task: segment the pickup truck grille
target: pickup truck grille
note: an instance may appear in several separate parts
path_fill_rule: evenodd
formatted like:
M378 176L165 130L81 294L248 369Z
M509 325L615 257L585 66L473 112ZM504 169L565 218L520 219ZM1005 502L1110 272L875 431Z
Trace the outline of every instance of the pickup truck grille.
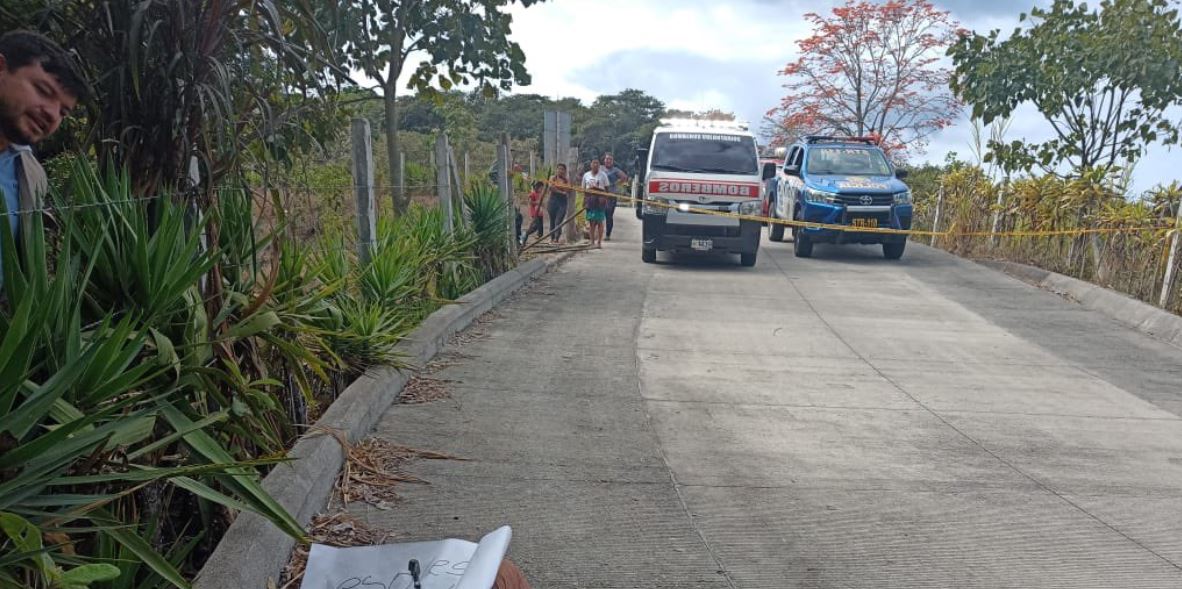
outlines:
M860 206L877 206L892 205L894 200L894 196L890 194L874 194L870 195L852 194L839 194L837 199L838 204ZM870 196L870 202L863 202L864 196Z

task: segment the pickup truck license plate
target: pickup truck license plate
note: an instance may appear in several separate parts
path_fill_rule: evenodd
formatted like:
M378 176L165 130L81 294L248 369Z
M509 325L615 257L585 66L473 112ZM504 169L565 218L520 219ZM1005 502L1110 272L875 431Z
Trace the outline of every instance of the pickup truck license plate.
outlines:
M691 249L698 251L708 251L712 250L713 244L712 239L691 239Z
M878 218L853 218L851 223L853 227L866 228L878 228Z

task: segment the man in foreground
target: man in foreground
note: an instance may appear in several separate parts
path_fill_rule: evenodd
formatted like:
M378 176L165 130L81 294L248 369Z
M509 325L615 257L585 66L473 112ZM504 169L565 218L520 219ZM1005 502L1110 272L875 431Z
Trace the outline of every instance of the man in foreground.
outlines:
M72 65L67 54L50 40L36 33L17 30L0 36L0 194L3 198L8 223L15 243L20 244L22 235L30 232L33 215L42 208L42 198L49 187L44 170L34 156L31 147L53 134L85 94L85 87L82 77ZM0 255L0 284L3 284L3 255Z

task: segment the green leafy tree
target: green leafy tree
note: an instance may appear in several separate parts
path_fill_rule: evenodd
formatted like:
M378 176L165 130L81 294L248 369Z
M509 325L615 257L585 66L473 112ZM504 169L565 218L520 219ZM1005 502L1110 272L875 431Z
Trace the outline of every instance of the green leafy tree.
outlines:
M665 111L665 105L659 100L640 90L628 89L617 94L599 96L587 110L585 119L576 124L578 131L576 141L583 159L601 156L608 151L616 155L620 163L625 165L632 160L632 151L637 145L645 144Z
M1167 118L1166 109L1182 100L1182 32L1177 11L1168 0L1104 0L1096 11L1070 0L1056 0L1050 8L1032 10L1028 25L1002 40L996 30L987 35L965 35L948 51L956 67L950 86L985 124L1010 116L1021 104L1032 103L1053 127L1056 136L1042 143L989 141L989 161L998 161L1006 171L1029 170L1036 166L1051 174L1067 166L1076 177L1091 169L1111 172L1118 164L1138 158L1151 143L1177 144L1179 140L1179 125Z
M522 139L536 139L540 141L542 136L544 112L550 110L556 110L555 102L547 97L535 94L518 94L498 96L492 98L471 94L469 98L470 108L479 113L480 139L484 141L495 142L502 132L508 132L512 137Z
M339 6L333 16L341 26L337 36L350 66L363 72L380 85L384 99L388 162L390 171L392 200L396 211L405 212L409 199L396 188L402 172L399 168L398 105L397 99L399 82L413 55L422 51L427 57L411 73L407 87L428 94L438 90L447 91L455 87L474 84L486 94L509 89L515 84L528 84L530 79L524 67L525 57L519 45L510 40L512 16L505 11L512 4L531 5L539 0L352 0Z

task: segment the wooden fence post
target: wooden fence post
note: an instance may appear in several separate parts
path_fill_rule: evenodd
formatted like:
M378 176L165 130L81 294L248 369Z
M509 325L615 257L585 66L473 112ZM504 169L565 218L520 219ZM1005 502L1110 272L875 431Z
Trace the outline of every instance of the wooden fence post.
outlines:
M453 218L455 226L459 227L465 225L465 211L464 196L467 186L464 180L460 176L453 147L449 144L448 149L448 166L453 184L452 195L452 202Z
M401 172L398 179L399 183L399 194L409 202L409 196L406 190L406 163L405 152L399 152L399 169Z
M997 248L998 239L996 235L1000 227L1000 220L1001 210L1004 200L1005 192L1008 188L1008 177L1003 183L998 192L992 221L990 241L990 250Z
M569 184L573 187L582 185L582 177L577 174L578 148L573 146L564 154L567 167ZM579 243L582 237L579 231L577 219L567 223L564 232L565 241L569 244ZM566 216L568 221L577 214L577 191L571 188L568 192L568 202Z
M436 169L437 189L437 199L442 215L443 228L446 234L452 235L454 226L453 217L453 203L451 193L451 179L449 161L449 149L447 137L445 132L441 131L437 134L435 145L434 158L437 163Z
M944 200L944 186L942 180L938 192L937 203L932 226L933 235L931 236L930 245L935 248L937 241L937 234L939 230L939 224L943 198Z
M1176 217L1176 221L1173 234L1171 238L1171 243L1161 290L1159 302L1159 306L1163 308L1167 308L1171 297L1175 271L1180 243L1180 238L1182 238L1182 198L1180 198L1177 206Z
M362 265L368 264L372 257L372 250L376 236L376 214L374 196L374 173L370 127L368 120L356 117L352 122L352 146L353 180L357 204L357 224L358 230L357 251L358 259Z
M510 175L510 157L508 145L502 143L498 146L497 169L498 187L506 207L508 228L507 251L510 259L515 259L517 248L517 242L515 212L515 205L512 192L512 179Z

